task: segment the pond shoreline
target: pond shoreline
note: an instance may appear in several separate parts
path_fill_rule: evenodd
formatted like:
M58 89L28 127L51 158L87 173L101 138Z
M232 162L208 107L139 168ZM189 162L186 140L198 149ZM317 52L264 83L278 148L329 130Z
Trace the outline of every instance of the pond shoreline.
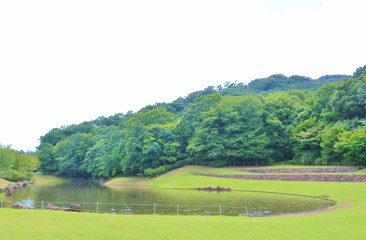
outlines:
M276 217L295 216L307 216L316 214L332 212L335 211L351 207L351 202L347 201L346 201L341 204L342 205L333 206L326 208L314 210L306 211L305 212L291 213L279 214L263 216L264 217L272 218Z

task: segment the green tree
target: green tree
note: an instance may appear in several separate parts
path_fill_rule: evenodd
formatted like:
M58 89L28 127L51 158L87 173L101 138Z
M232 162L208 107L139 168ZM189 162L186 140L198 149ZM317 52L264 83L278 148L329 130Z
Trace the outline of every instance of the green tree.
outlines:
M41 163L40 166L40 170L44 173L53 173L57 172L58 166L58 164L55 158L54 150L54 146L52 144L48 143L44 143L40 149L36 153Z
M315 160L320 156L321 152L319 132L323 129L323 125L319 123L317 117L312 117L299 123L294 131L293 141L295 142L294 153L295 151L294 162L305 165L309 165L314 164Z
M9 148L0 148L0 177L13 181L26 180L30 180L33 175L33 171L37 169L39 165L39 161L37 157L29 154L21 154L18 152Z
M57 161L58 169L57 174L64 176L71 177L88 177L87 173L83 167L83 161L86 155L88 148L92 146L92 142L91 139L92 135L83 133L77 133L66 138L60 142L55 146L55 161Z
M189 105L183 115L181 120L178 124L176 132L178 144L175 145L178 147L178 151L181 155L181 158L187 163L192 163L192 156L190 155L190 151L187 151L188 146L195 133L196 130L203 120L203 113L215 108L221 100L222 96L216 92L215 94L211 94L206 96L197 98L196 101Z
M320 165L338 164L343 160L343 156L339 152L335 151L335 145L339 140L339 135L348 129L346 124L337 124L335 125L324 129L319 133L320 141L321 153L321 157L317 159L316 163Z
M194 137L191 140L188 149L196 159L200 159L203 163L207 163L211 165L216 165L256 164L270 161L267 147L268 141L266 134L261 131L263 124L261 116L263 107L261 100L257 97L243 96L245 97L224 97L217 107L209 110L202 115L203 120L201 124L196 130Z
M335 145L335 152L343 155L344 159L344 164L349 165L353 165L362 167L366 165L366 157L365 153L366 149L366 126L354 130L341 132L339 136L339 141Z

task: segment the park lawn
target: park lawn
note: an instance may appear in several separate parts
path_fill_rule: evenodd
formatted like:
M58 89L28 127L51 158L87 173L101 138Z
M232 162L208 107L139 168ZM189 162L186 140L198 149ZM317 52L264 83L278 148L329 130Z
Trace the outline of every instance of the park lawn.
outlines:
M362 168L364 169L361 169L355 172L356 173L366 173L366 168Z
M257 217L195 216L181 216L135 215L129 216L102 214L80 213L61 212L41 210L24 210L0 209L0 239L249 239L253 240L260 239L317 239L321 240L352 239L365 239L366 229L366 199L365 195L366 183L297 182L227 179L210 177L194 176L191 172L211 170L206 168L196 167L185 167L151 180L150 185L167 188L183 188L213 186L229 187L235 190L248 190L291 193L315 196L327 196L337 201L339 206L346 202L351 202L350 207L331 212L301 216Z

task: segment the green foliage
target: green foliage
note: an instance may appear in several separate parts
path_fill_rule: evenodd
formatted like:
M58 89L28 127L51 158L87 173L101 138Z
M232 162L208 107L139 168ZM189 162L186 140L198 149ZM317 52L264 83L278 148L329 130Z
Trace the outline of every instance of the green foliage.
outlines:
M194 92L183 98L179 98L171 103L159 103L146 107L135 113L117 114L110 117L100 117L91 121L54 129L42 137L37 155L41 162L40 171L72 177L95 178L110 178L119 174L128 175L147 175L151 176L163 166L167 171L189 164L217 166L252 165L268 164L286 161L307 165L311 164L322 165L340 164L351 165L364 165L364 159L361 154L365 144L362 138L362 130L366 124L366 67L357 69L352 79L345 75L327 75L315 80L297 75L289 77L279 74L262 79L256 79L247 85L240 83L228 83L215 88L211 86L201 91ZM7 169L16 163L10 155L7 162L0 162L0 168ZM18 172L12 172L15 177Z
M366 126L350 131L345 131L339 134L339 141L335 144L334 149L335 147L335 152L343 155L345 163L348 165L354 165L362 167L366 165L366 157L365 153L366 147Z
M9 148L0 148L0 177L11 181L30 180L33 176L32 172L36 170L39 166L39 162L38 158L32 155L28 154L21 154L16 151Z
M245 96L243 97L229 97L223 98L216 108L210 109L209 111L202 113L203 122L197 128L193 137L187 149L193 155L205 163L217 160L225 161L225 164L236 165L238 164L243 165L257 164L260 162L269 161L269 151L265 151L268 140L265 133L261 132L263 124L261 116L263 108L261 98Z
M366 75L366 64L365 66L357 68L354 74L353 73L353 77L358 78L356 77L361 77Z
M281 74L276 74L270 76L266 78L258 79L252 81L248 84L249 88L256 92L277 91L287 91L297 89L304 89L315 90L317 89L326 83L332 82L336 82L342 79L351 77L347 75L329 75L323 76L316 80L306 77L296 75L289 77L287 77Z
M319 134L320 139L321 155L321 157L315 162L319 165L328 165L336 163L338 164L343 161L343 156L338 152L335 149L335 145L339 140L339 138L340 134L347 130L347 128L348 128L346 124L336 124L336 125L323 129Z
M144 170L144 175L150 177L155 177L163 174L167 172L167 170L166 166L158 166L160 167L152 168L148 168Z

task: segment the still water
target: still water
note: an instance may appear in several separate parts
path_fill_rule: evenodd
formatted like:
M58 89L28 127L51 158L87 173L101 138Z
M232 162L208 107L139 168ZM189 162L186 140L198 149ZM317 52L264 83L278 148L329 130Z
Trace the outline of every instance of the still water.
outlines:
M149 187L133 187L125 186L120 189L112 189L95 184L79 182L65 182L65 183L53 186L44 186L30 185L28 188L14 191L13 196L7 199L6 207L16 202L24 204L36 209L46 208L47 204L51 204L60 207L67 207L73 204L80 204L81 211L116 214L130 214L193 215L224 215L237 216L241 215L254 216L258 216L306 211L329 207L336 203L325 199L283 194L241 191L221 192L209 192L194 190L165 189Z

